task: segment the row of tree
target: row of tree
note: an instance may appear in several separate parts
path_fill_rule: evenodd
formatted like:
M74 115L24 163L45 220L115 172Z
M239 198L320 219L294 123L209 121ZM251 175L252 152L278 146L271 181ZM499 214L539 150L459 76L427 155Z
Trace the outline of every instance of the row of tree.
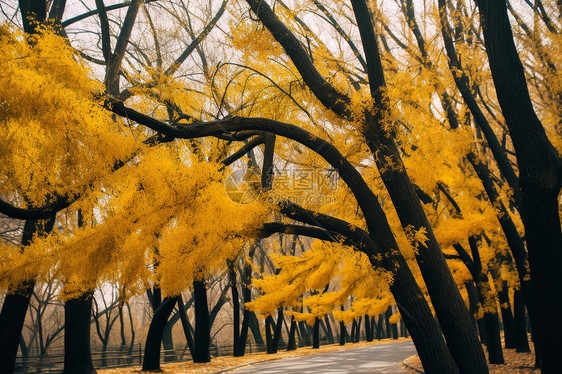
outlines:
M2 279L8 290L0 318L2 362L12 368L24 319L35 284L53 276L64 284L67 335L68 373L84 365L73 350L90 348L72 337L88 335L93 288L102 282L116 282L125 297L149 290L154 316L147 336L144 369L156 368L163 328L186 285L192 284L196 326L209 324L204 278L220 269L228 269L233 300L239 300L235 267L241 267L243 311L234 304L235 354L243 354L252 308L266 316L266 339L271 352L279 339L284 308L313 325L354 297L352 311L338 315L340 320L382 313L394 302L412 337L425 370L432 373L486 373L488 369L477 331L484 335L491 363L502 363L498 311L522 348L526 307L533 332L537 362L545 374L556 372L562 331L559 268L562 261L558 197L562 180L560 154L561 87L559 75L560 5L555 2L518 4L479 0L476 4L441 0L418 9L414 1L402 0L394 4L369 4L363 0L326 5L315 0L297 8L251 0L205 8L182 1L133 2L106 6L102 0L96 1L96 8L64 20L65 1L37 2L21 0L18 11L25 35L3 26L2 131L8 141L2 149L2 214L26 220L20 247L5 246ZM301 255L278 256L270 271L254 282L263 295L250 305L251 263L237 261L263 245L276 252L270 236L280 234L317 238L313 247ZM259 179L237 178L234 190L257 197L253 203L226 196L221 182L232 165L258 171ZM195 360L208 360L209 328L194 330L192 354ZM314 170L335 170L340 178L335 202L319 201L330 189ZM89 76L85 62L98 66L103 87ZM78 37L85 29L97 42ZM483 318L479 329L473 322L473 314ZM80 31L70 25L88 21ZM510 323L511 301L516 315ZM222 35L211 40L212 29Z

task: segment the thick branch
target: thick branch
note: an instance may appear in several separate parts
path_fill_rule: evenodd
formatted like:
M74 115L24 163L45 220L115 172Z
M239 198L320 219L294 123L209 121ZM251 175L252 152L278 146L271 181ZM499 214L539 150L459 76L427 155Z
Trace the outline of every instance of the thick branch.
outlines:
M349 110L348 106L351 101L348 97L339 92L322 77L315 67L310 57L300 42L295 36L276 16L270 7L266 2L259 0L246 0L251 8L266 28L270 31L273 36L281 45L289 56L301 75L306 84L325 107L346 118L352 119L353 115Z
M251 140L242 147L236 152L229 156L224 160L222 162L225 166L229 166L234 162L242 157L250 151L257 146L264 143L265 139L264 135L259 135Z

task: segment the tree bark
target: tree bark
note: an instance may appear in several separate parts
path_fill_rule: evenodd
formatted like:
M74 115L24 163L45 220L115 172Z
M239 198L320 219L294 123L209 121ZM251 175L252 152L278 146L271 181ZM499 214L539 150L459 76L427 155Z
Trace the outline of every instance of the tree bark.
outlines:
M173 310L174 306L177 301L178 297L166 297L159 306L155 309L153 317L151 322L149 328L145 344L142 371L161 371L160 366L160 350L165 326Z
M514 320L511 308L511 305L509 297L509 289L506 282L504 281L502 286L502 290L498 294L500 305L501 310L503 327L504 335L504 340L505 348L510 349L516 348L515 342L514 327Z
M22 285L13 285L8 289L8 293L5 297L0 315L0 367L7 373L13 373L18 349L19 342L28 308L35 283L35 279L30 279ZM55 221L55 216L46 220L29 220L25 222L22 237L22 246L24 251L26 246L30 245L35 236L44 236L51 232Z
M236 272L234 264L232 261L227 261L227 265L229 273L229 279L231 291L233 307L233 357L239 357L245 355L241 346L240 331L240 303L238 290L237 285Z
M64 307L65 313L65 322L64 365L63 374L95 374L96 370L94 369L91 355L90 342L90 326L93 296L93 292L88 292L78 298L67 300Z
M287 347L287 351L297 350L296 342L296 338L295 337L297 328L297 324L293 316L292 315L291 319L291 323L290 327L289 336Z
M192 356L195 363L205 363L211 360L209 347L210 345L210 322L207 297L206 282L203 280L197 280L193 282L193 293L195 312L195 326L194 349Z
M326 335L328 343L329 344L334 344L334 337L330 319L328 315L329 314L326 314L324 319L326 330Z
M377 329L376 336L377 340L381 340L381 339L385 338L384 333L384 329L383 325L384 319L384 314L380 314L378 318L377 327L376 331Z
M531 274L535 287L539 316L538 337L542 353L542 374L555 373L559 371L559 358L562 353L562 342L559 338L562 334L562 299L558 296L562 285L562 275L559 270L562 266L562 235L558 210L558 197L562 183L562 160L548 139L543 127L533 108L525 78L524 70L518 55L514 42L505 1L478 0L486 49L499 103L511 136L516 153L519 170L520 189L516 193L519 210L525 229Z
M369 342L373 341L373 337L371 323L370 317L367 315L365 315L365 329L366 341Z
M315 320L313 328L313 343L312 348L314 349L318 349L320 346L320 340L319 333L320 321L318 317L316 317Z
M514 304L515 346L517 352L530 352L529 342L528 341L527 326L525 312L525 305L522 292L516 289L514 297Z

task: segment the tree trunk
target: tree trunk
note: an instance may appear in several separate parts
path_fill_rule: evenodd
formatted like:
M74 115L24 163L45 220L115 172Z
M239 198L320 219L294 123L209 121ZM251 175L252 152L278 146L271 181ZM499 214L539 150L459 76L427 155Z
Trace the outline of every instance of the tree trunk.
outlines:
M448 374L459 373L459 370L446 345L443 336L437 323L424 299L423 295L406 264L400 264L390 288L401 315L411 335L425 372L435 374L439 373Z
M185 305L184 304L181 295L178 295L178 311L182 325L182 327L188 348L191 355L194 350L194 344L191 325L187 317Z
M65 320L64 365L63 374L94 374L96 371L93 366L90 345L90 325L92 309L93 293L87 292L79 298L68 300L64 304L65 316Z
M562 300L559 296L562 285L562 275L559 271L562 267L562 236L558 206L558 197L562 183L562 160L550 142L539 119L534 111L525 79L524 69L519 58L515 45L505 2L499 1L479 0L478 4L480 11L486 49L498 100L507 124L516 153L520 174L520 190L516 192L519 210L525 228L531 273L537 298L538 314L538 342L541 348L542 374L559 373L559 359L562 352L562 318Z
M320 322L318 316L317 318L316 316L315 321L313 328L313 343L312 348L315 349L319 348L320 347L319 328Z
M255 314L252 310L249 314L249 328L250 328L256 344L259 345L265 345L262 335L261 335L259 322Z
M207 297L206 282L203 280L198 280L193 282L193 293L195 312L195 326L194 349L192 356L195 363L203 363L210 362L210 322Z
M368 315L365 315L365 331L366 341L369 342L373 341L373 337L370 318Z
M274 325L273 318L272 316L267 316L265 320L265 326L266 346L266 350L268 354L271 354L276 353L273 349L273 344L272 329L272 325Z
M17 288L9 291L5 298L0 316L0 366L8 373L13 373L15 368L15 363L18 349L19 341L23 327L27 310L29 305L35 282L31 280Z
M345 324L345 322L341 321L340 322L340 330L339 345L345 345L347 332Z
M385 317L384 321L385 321L386 334L386 338L390 338L392 336L392 332L391 325L389 320L391 315L392 315L392 310L390 305L387 309L387 310L385 313Z
M145 344L142 371L160 371L160 350L165 327L169 317L173 310L174 306L178 299L178 297L166 297L156 309L150 324Z
M230 284L233 307L233 357L239 357L244 355L244 351L241 346L240 331L240 303L236 277L236 272L234 264L232 261L227 261L227 265L229 273L229 280Z
M362 317L359 317L359 318L357 321L355 336L354 344L360 341L361 335L360 337L361 329Z
M351 343L355 343L356 342L356 338L355 336L356 332L357 328L356 330L357 323L356 319L353 319L351 328L350 341Z
M384 320L384 314L380 314L378 318L377 326L376 331L376 336L377 340L381 340L381 339L385 338L384 333L384 328L383 324Z
M279 308L278 311L277 323L276 323L274 332L273 341L273 349L276 353L278 351L279 345L282 339L282 326L284 321L283 308Z
M522 292L516 289L514 297L514 321L515 347L517 352L530 352L530 347L529 347L527 330L526 326L525 305L523 298Z
M498 313L484 313L484 321L488 334L488 343L487 347L489 359L489 364L504 364L505 362L503 357L503 353L501 345L500 335L499 320Z
M164 354L164 361L167 362L174 361L177 359L175 353L172 332L173 325L168 322L165 326L163 335L162 339L162 343L165 351Z
M297 324L294 318L292 315L291 320L291 324L289 333L289 337L288 341L287 350L288 351L296 350L296 339L295 337L297 328Z
M502 286L502 290L498 294L500 304L504 334L504 340L505 348L510 349L516 348L515 341L514 324L514 320L511 308L511 304L509 298L509 289L506 282L504 281Z
M301 334L302 340L302 342L300 342L300 346L306 345L307 346L311 344L310 335L309 335L306 323L302 321L299 321L298 324L299 330Z
M497 305L495 297L493 295L489 281L487 276L480 271L476 284L484 312L484 322L486 329L487 337L486 335L489 364L504 364L499 327L499 318L497 312Z
M396 323L392 324L391 323L392 334L392 338L394 339L398 339L398 327Z
M35 283L35 279L30 279L22 285L13 285L9 287L8 293L5 297L0 316L0 367L7 373L13 373L15 368L15 364L20 338L31 297ZM24 225L22 240L22 250L31 243L34 236L44 236L51 232L55 221L55 216L50 219L44 220L27 220Z
M334 344L334 342L335 342L332 328L330 319L328 315L329 314L326 314L324 319L326 328L326 335L328 344Z
M473 281L466 281L465 285L467 292L469 300L470 308L471 309L478 328L480 339L482 344L487 345L487 330L483 320L478 312L480 305L478 293Z

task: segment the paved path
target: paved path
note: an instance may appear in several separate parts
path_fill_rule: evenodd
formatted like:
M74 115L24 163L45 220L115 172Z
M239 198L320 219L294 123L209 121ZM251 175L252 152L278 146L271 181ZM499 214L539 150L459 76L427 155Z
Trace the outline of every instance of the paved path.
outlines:
M416 353L413 343L405 342L366 347L326 353L322 353L306 356L279 360L255 365L234 371L237 374L279 374L283 373L298 374L356 374L360 373L383 374L406 374L407 370L402 368L402 361Z

